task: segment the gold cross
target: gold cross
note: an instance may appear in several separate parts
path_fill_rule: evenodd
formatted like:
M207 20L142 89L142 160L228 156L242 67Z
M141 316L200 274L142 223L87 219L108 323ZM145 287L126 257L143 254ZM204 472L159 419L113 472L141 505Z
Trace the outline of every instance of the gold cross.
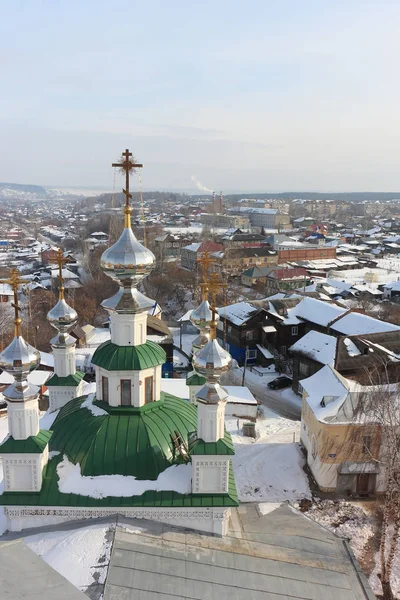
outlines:
M129 190L129 177L131 172L134 173L137 168L142 168L143 164L136 163L134 157L132 157L132 153L127 149L121 154L121 163L112 163L112 167L118 167L121 172L125 172L126 179L125 188L127 188L122 190L124 195L125 195L126 201L124 209L125 219L125 228L130 228L131 224L130 217L132 211L129 200L133 197Z
M216 297L218 292L223 289L225 289L229 286L227 284L222 282L216 272L211 273L208 285L211 293L211 301L212 321L210 325L210 339L212 340L216 338L216 331L217 323L215 318L216 314Z
M208 251L205 251L200 258L196 259L196 262L201 265L202 269L203 282L200 285L202 292L202 301L207 300L208 296L208 287L209 269L210 265L215 264L215 259L213 259Z
M58 249L53 258L51 258L49 262L54 263L52 264L57 264L59 268L59 298L60 300L64 298L64 291L62 271L63 267L67 262L68 264L68 258L64 257L64 255L62 249Z
M30 281L22 279L17 269L13 268L10 273L9 278L4 280L0 280L0 282L6 284L10 285L13 291L14 295L14 302L11 304L14 309L14 336L18 338L21 334L21 326L22 320L19 315L19 311L23 310L19 307L18 296L18 290L19 286L25 284L29 283Z

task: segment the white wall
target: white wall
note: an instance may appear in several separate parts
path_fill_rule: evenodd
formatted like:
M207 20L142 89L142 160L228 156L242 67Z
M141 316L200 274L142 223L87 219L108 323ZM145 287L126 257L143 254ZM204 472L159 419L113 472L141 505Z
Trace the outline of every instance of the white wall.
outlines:
M96 367L96 398L103 401L102 394L102 376L108 377L109 401L110 406L120 406L121 402L121 392L120 385L121 379L127 379L131 381L131 398L132 406L139 407L145 405L145 378L153 376L153 401L160 400L161 369L161 365L140 371L106 371L100 367Z
M39 431L39 419L38 398L21 402L7 402L8 423L9 433L15 440L24 440L31 436L36 436Z

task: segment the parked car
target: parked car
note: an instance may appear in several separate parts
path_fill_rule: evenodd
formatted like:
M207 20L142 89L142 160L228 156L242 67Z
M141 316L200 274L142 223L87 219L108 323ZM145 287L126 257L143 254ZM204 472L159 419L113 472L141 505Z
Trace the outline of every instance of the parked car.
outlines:
M285 376L281 376L271 381L267 384L270 389L281 389L289 387L292 385L292 379L289 379L291 378Z

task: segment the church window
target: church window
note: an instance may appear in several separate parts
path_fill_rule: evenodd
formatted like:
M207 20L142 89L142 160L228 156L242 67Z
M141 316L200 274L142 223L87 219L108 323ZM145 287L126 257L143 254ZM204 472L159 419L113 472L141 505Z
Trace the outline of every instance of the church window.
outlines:
M121 405L127 406L131 405L131 381L129 380L124 379L120 381L121 397Z
M102 400L105 402L109 402L109 386L108 377L103 376L102 379Z
M151 376L145 378L145 403L148 403L153 401L154 400L153 393L153 376Z

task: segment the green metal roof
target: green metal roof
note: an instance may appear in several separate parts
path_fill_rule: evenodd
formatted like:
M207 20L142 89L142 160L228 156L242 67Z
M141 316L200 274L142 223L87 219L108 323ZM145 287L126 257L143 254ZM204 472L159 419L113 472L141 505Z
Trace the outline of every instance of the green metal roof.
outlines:
M148 341L144 344L136 346L119 346L108 341L100 345L96 350L92 358L92 363L109 371L122 370L140 370L164 364L166 360L166 353L158 344Z
M0 454L31 453L41 454L44 450L52 436L53 432L48 430L40 430L36 436L31 436L24 440L16 440L12 437L7 438L5 442L0 445Z
M186 379L186 384L189 386L195 386L204 385L206 382L206 378L200 375L193 371L194 372L190 373Z
M189 433L197 429L197 408L182 399L163 393L160 401L148 404L141 408L127 407L111 407L105 403L96 403L108 413L103 416L94 416L90 410L81 406L86 397L77 398L68 403L60 412L52 427L54 434L50 448L66 454L71 462L80 464L82 475L91 476L117 474L134 476L140 479L156 479L160 473L172 464L179 462L180 456L176 451L170 435L177 431L187 444Z
M191 455L234 455L235 452L231 436L226 430L224 437L216 442L205 442L201 439L195 438L190 439L189 444L189 451Z
M124 497L107 497L99 499L75 494L64 494L59 491L58 484L57 466L63 459L62 454L52 458L43 472L43 480L41 492L6 492L0 495L0 504L10 506L52 506L82 508L91 507L114 508L147 507L161 507L165 508L176 507L219 507L226 508L238 506L238 501L232 466L230 466L227 494L191 494L185 495L170 491L147 491L140 496Z
M54 374L48 379L46 383L46 387L53 386L72 386L77 387L83 378L85 373L77 371L75 374L64 377L59 377L58 375Z

